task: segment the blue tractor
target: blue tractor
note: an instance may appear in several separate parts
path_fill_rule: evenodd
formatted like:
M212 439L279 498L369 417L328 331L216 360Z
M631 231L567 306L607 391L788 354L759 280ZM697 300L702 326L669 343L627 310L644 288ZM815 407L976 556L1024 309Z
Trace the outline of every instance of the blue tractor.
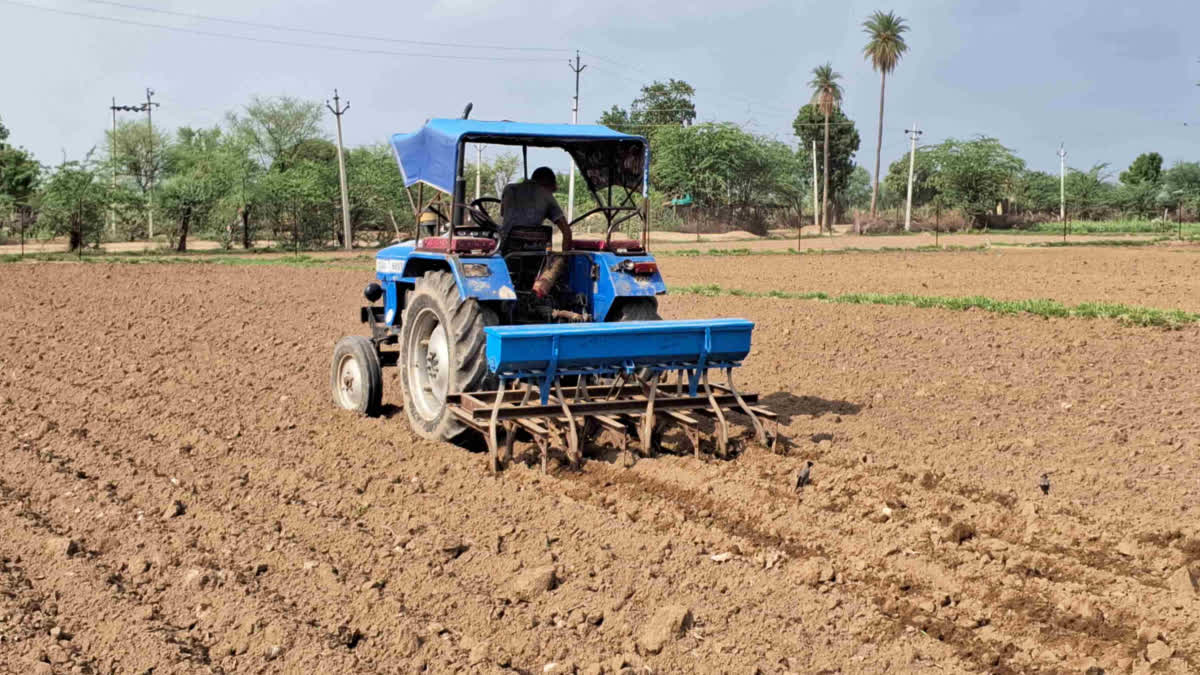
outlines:
M468 434L482 434L488 441L494 470L500 466L501 439L508 457L518 436L532 437L542 450L543 467L550 448L559 446L577 464L584 441L601 429L635 436L648 453L668 420L685 426L698 454L700 417L716 420L719 450L724 453L728 437L725 408L748 415L761 442L769 440L758 417L775 417L733 388L732 370L749 351L750 321L661 322L656 298L667 291L654 257L648 254L648 145L645 139L599 126L534 124L434 118L416 133L394 135L390 140L419 226L415 238L383 249L376 255L376 278L363 293L370 304L359 313L372 335L344 337L335 347L330 380L336 404L369 416L379 413L382 399L382 367L399 367L405 415L416 434L431 440L458 441ZM515 229L502 237L496 198L484 197L467 203L464 159L467 143L520 146L528 174L528 148L559 148L570 154L598 206L572 221L604 221L602 237L574 236L570 250L551 256L549 227ZM730 374L726 385L710 385L707 372L715 367ZM619 234L625 223L637 223L639 239ZM673 390L665 389L672 374L677 378Z

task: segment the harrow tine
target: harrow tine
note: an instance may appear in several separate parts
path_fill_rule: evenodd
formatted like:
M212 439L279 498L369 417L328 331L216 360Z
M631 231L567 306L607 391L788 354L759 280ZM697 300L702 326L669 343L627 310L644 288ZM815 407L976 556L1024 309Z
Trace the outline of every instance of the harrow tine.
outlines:
M769 442L763 426L758 418L744 400L734 385L732 372L732 368L724 368L727 378L728 390L735 398L743 413L749 417L754 427L758 442L764 446L773 446L773 442Z
M721 407L717 402L710 386L708 369L704 369L701 375L701 382L709 402L716 419L717 445L717 456L723 459L728 456L728 438L729 434L728 423Z
M656 384L641 380L647 398L646 409L638 427L639 439L643 456L653 456L654 452L653 442L655 419L655 412L654 408L656 393L658 388Z
M580 435L573 415L561 388L561 378L555 378L554 385L555 391L567 420L566 442L569 461L572 469L578 469L581 462Z
M488 428L488 442L490 466L493 473L498 473L500 469L498 441L497 433L499 409L505 392L505 383L501 380L501 386L497 389ZM512 442L506 439L506 444Z

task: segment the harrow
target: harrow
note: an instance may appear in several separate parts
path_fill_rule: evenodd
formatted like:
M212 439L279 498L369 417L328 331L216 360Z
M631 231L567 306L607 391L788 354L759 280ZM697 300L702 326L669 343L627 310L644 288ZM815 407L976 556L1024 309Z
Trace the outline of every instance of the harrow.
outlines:
M605 431L614 438L627 467L635 461L631 441L636 438L639 455L652 456L668 426L682 428L697 458L701 457L702 419L713 421L716 456L728 456L730 439L729 412L748 417L758 442L774 450L779 440L777 415L758 405L758 395L738 391L732 373L749 351L752 322L740 319L705 320L499 326L485 328L487 365L499 386L494 389L447 395L450 413L486 437L493 472L512 459L514 443L519 431L530 435L538 447L544 472L551 447L563 448L572 467L581 463L583 446ZM724 373L724 384L709 381L713 370ZM772 425L769 433L764 426L764 419Z

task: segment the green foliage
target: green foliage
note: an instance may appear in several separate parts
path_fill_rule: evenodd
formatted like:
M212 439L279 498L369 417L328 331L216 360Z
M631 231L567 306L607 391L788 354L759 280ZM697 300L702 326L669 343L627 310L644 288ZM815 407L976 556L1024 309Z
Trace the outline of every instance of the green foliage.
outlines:
M82 161L64 162L54 169L48 176L40 196L39 211L39 225L48 228L53 235L69 235L69 249L73 251L83 247L87 241L98 241L100 231L103 226L107 197L104 183L98 179L97 166L92 162L90 154Z
M1065 191L1068 207L1073 214L1077 214L1085 218L1092 217L1101 212L1112 204L1115 188L1109 180L1110 176L1105 162L1095 165L1086 171L1070 168L1065 178Z
M936 198L948 207L960 210L966 217L978 220L995 209L997 205L1011 190L1024 169L1024 162L994 138L980 137L969 141L950 139L928 150L933 167L931 184L937 193Z
M186 250L187 238L193 227L211 225L211 218L217 213L223 197L229 193L241 171L240 145L226 143L220 128L200 130L184 127L179 129L176 142L170 147L169 154L173 174L164 184L159 200L163 213L169 218L167 227L168 241L176 244L179 251Z
M864 168L860 166L855 166L844 190L837 195L837 202L847 208L865 209L869 207L871 195L871 182L870 173Z
M908 48L903 36L909 29L904 19L891 12L875 11L862 25L869 38L863 52L865 57L875 70L884 74L892 72Z
M410 238L414 230L412 210L404 193L403 181L389 146L382 144L353 148L345 154L352 228L356 232L367 230L378 231L378 239L382 242Z
M656 138L655 161L652 167L652 181L657 189L669 195L678 196L690 194L698 206L739 205L794 205L803 200L805 193L803 166L795 152L782 143L750 134L731 124L700 124L695 126L663 128Z
M1163 174L1163 187L1159 200L1160 205L1177 207L1183 205L1195 208L1200 206L1200 162L1179 162Z
M913 206L918 207L933 203L938 194L933 178L936 169L936 148L932 146L923 146L916 149L913 172ZM889 197L887 203L893 206L903 205L907 199L907 186L909 167L909 157L907 153L890 164L884 182L883 193Z
M1163 158L1159 153L1154 152L1140 154L1130 166L1128 170L1121 173L1119 179L1124 185L1133 185L1145 183L1157 184L1161 178Z
M1058 177L1045 172L1033 170L1028 170L1021 172L1013 184L1012 199L1013 205L1026 211L1037 213L1049 213L1058 211L1060 203L1060 182Z
M227 115L228 124L263 166L283 172L302 159L313 160L312 153L306 142L326 138L320 127L324 110L319 102L307 101L285 96L269 98L254 96L241 115L232 112Z
M599 124L624 132L652 136L658 129L673 126L686 126L692 124L696 117L694 101L695 89L684 81L671 78L666 83L657 81L642 87L639 96L635 98L628 111L615 105L601 115Z
M846 190L855 167L852 160L860 145L861 139L853 122L840 110L834 109L829 118L829 164L831 200L837 208L846 206L838 201ZM811 161L809 154L813 141L817 142L819 158L824 144L824 124L825 118L817 105L809 104L800 108L793 124L795 134L799 139L806 160ZM824 161L818 161L818 180L824 182ZM811 172L811 166L799 168L801 172Z
M138 121L127 120L119 123L115 132L107 130L104 150L108 155L106 164L108 171L116 174L119 183L130 182L145 195L151 185L157 183L162 174L168 170L168 158L170 154L170 138L158 128L151 129L148 125Z
M837 81L843 76L833 70L831 63L827 63L813 68L813 79L808 83L813 92L810 103L815 106L827 117L832 115L833 111L840 106L843 96L843 89Z

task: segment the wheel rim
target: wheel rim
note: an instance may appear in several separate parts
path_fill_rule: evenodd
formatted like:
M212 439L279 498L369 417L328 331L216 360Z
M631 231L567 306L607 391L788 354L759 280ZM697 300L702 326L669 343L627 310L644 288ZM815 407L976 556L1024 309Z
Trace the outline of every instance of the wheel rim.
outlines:
M353 410L359 408L363 398L363 381L362 370L356 358L351 354L344 354L338 362L336 389L339 403L344 408Z
M414 320L408 348L407 361L409 372L410 398L420 417L429 421L435 420L442 412L449 386L450 365L446 332L434 309L426 308L420 312Z

